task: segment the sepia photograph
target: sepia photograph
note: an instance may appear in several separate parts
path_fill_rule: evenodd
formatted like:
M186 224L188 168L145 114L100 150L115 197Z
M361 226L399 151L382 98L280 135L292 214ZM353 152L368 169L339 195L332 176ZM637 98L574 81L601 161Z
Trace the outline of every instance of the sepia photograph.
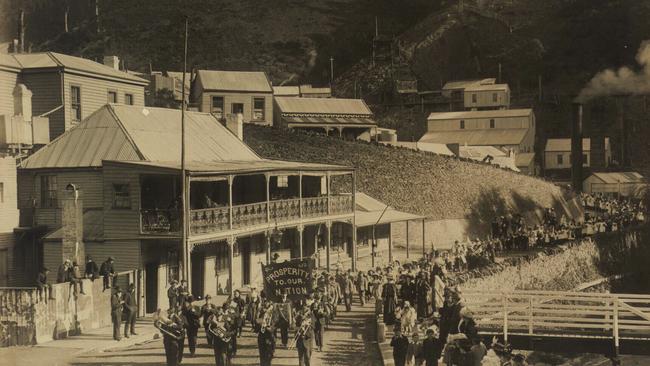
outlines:
M650 366L650 11L650 0L0 0L0 366Z

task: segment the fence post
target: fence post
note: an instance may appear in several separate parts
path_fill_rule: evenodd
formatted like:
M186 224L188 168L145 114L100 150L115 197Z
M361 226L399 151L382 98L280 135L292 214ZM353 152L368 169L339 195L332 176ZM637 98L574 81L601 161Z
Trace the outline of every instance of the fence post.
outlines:
M529 312L528 327L529 335L533 335L533 300L532 296L533 295L529 296Z
M508 320L507 303L508 297L505 293L503 299L503 317L504 321L503 326L503 330L504 342L508 342Z
M615 356L618 357L619 351L619 299L616 297L614 297L613 302L613 334L615 350Z

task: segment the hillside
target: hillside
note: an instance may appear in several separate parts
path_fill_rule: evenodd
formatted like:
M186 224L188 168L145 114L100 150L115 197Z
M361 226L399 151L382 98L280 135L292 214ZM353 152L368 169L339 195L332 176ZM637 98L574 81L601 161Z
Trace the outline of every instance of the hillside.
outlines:
M451 219L466 218L481 224L494 213L502 214L510 210L530 211L535 208L557 206L563 193L558 187L537 179L485 165L436 155L360 142L350 142L301 132L246 125L244 131L244 141L260 155L267 158L327 163L351 166L357 169L357 189L381 200L398 209L427 216L433 219Z

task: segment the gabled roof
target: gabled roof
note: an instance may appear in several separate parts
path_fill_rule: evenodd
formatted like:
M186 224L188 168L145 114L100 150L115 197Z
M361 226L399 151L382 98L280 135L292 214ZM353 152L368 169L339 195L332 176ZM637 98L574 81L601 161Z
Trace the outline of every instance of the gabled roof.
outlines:
M312 114L335 115L347 115L372 116L373 113L363 100L359 99L322 98L310 98L288 97L276 97L274 99L281 113L286 114Z
M11 55L9 54L0 53L0 68L8 68L18 72L20 71L21 67L20 63Z
M141 78L123 71L117 70L109 66L84 58L52 52L44 52L40 53L20 54L12 54L8 56L12 58L20 65L21 70L59 68L113 78L144 85L148 84L147 80Z
M493 129L489 130L462 130L450 131L428 132L418 142L449 144L457 143L461 145L490 146L520 145L526 135L529 129Z
M509 109L505 110L494 110L472 111L462 111L452 112L432 113L429 115L428 120L449 120L466 119L489 118L501 118L524 117L528 117L533 113L532 109Z
M181 110L111 104L107 104L94 113L77 126L67 131L49 144L22 162L21 167L27 169L58 168L101 167L103 160L132 161L180 161ZM208 113L186 112L186 121L187 161L257 161L261 159L247 146Z
M645 178L640 174L636 172L598 172L591 175L605 183L611 184L626 183L645 183Z
M196 79L200 80L200 84L204 90L227 91L257 92L272 93L272 86L265 72L232 71L210 70L198 70Z
M571 152L571 138L549 138L546 143L545 152ZM591 138L582 138L582 147L583 151L591 151Z
M464 89L471 86L482 85L488 85L497 83L495 78L486 78L484 79L476 79L466 80L450 81L445 84L442 89L445 90L451 90Z

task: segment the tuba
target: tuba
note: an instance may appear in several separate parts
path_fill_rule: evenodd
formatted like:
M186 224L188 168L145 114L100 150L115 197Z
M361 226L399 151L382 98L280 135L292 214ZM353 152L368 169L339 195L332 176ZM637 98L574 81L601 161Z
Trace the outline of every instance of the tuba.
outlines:
M163 316L157 315L154 321L154 327L158 329L162 334L171 337L176 340L180 340L184 337L184 333L182 328L180 328L177 322L179 320L178 315L174 313L171 318L167 318Z
M216 321L214 321L210 322L208 329L212 335L213 334L216 337L222 340L223 342L228 343L230 342L231 338L232 337L228 335L228 332L225 327L225 323L221 323Z

